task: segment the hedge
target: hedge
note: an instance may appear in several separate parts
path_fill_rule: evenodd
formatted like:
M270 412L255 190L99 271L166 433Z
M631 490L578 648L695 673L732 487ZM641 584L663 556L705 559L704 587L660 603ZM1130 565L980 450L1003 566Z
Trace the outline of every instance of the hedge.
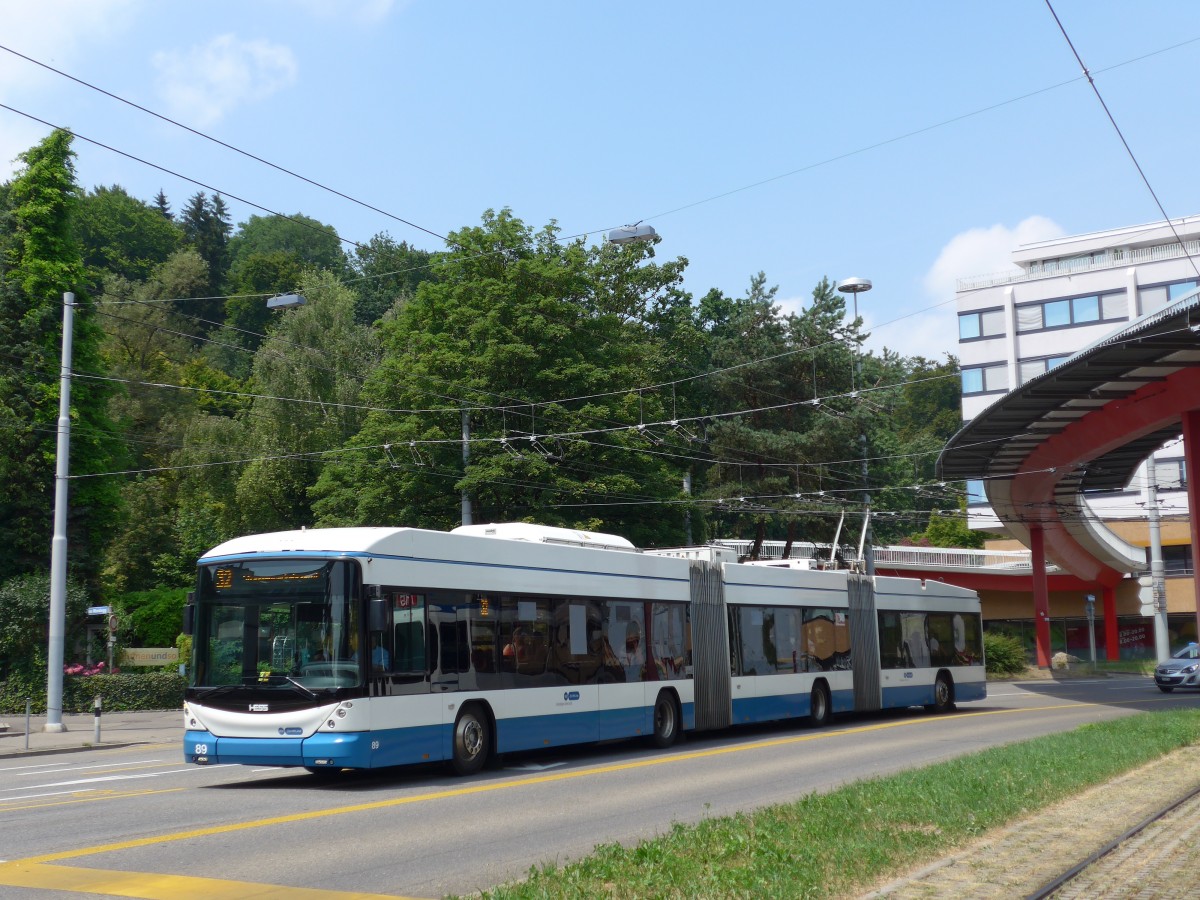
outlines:
M87 713L93 710L95 696L101 696L104 711L121 711L178 709L182 707L186 678L174 672L159 672L147 674L110 674L81 677L63 675L63 713ZM26 699L31 701L31 712L43 715L46 711L46 688L44 671L40 681L35 683L16 674L7 681L0 684L0 715L24 715Z

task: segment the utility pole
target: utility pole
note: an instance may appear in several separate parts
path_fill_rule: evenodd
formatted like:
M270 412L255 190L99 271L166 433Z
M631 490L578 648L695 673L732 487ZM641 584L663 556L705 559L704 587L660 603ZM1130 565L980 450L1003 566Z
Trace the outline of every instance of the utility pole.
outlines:
M1147 499L1150 545L1150 560L1154 613L1154 628L1156 659L1163 660L1170 656L1170 648L1165 590L1165 570L1162 553L1160 514L1157 493L1157 480L1155 459L1152 454L1147 461Z
M461 411L462 437L462 455L464 478L469 465L471 432L469 413L465 406ZM471 500L467 489L464 487L461 493L461 524L465 526L473 524L473 516Z
M63 326L60 380L60 399L57 433L56 466L50 589L49 637L47 669L47 714L43 732L60 733L67 730L62 722L67 560L67 524L69 461L71 368L72 364L74 293L63 294Z

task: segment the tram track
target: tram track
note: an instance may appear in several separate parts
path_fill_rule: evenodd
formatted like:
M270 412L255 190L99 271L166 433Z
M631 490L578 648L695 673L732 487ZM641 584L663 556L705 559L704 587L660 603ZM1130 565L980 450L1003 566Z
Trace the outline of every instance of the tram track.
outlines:
M1045 900L1052 897L1059 897L1063 900L1068 896L1074 896L1068 892L1072 884L1090 869L1109 857L1123 845L1143 835L1146 831L1167 818L1181 808L1200 797L1200 785L1180 797L1165 805L1105 844L1087 857L1044 884L1035 891L1026 895L1025 900ZM1090 891L1086 896L1095 896Z

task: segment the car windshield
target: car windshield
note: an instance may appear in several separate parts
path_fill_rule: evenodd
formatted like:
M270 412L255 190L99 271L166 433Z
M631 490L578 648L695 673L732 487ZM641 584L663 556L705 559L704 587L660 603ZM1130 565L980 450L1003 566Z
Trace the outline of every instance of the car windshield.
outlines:
M1192 643L1174 653L1172 658L1179 659L1195 659L1200 658L1200 645Z

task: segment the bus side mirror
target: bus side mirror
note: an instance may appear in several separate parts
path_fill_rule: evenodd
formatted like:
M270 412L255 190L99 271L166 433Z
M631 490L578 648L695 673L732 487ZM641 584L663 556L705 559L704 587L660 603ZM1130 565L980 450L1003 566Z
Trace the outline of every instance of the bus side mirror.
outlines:
M195 614L195 596L194 592L189 592L187 596L187 602L183 610L182 634L189 636L194 634Z
M387 631L390 627L389 616L390 610L389 597L378 596L370 598L368 630L373 631Z

